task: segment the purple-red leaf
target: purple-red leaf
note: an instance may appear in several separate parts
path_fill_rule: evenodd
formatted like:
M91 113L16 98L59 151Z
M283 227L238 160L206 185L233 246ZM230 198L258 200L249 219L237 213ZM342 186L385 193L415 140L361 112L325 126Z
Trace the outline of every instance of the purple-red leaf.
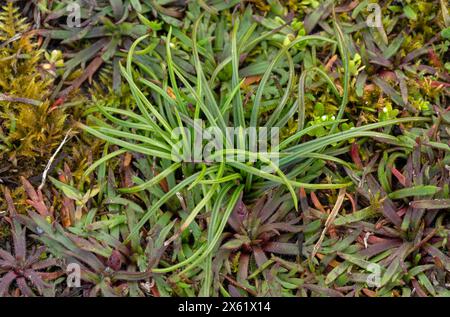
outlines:
M4 296L8 291L11 284L16 278L17 276L15 272L11 271L7 273L0 279L0 297Z
M23 296L28 297L35 297L35 295L31 288L27 285L25 278L21 277L19 278L17 278L16 282L18 287L21 292Z

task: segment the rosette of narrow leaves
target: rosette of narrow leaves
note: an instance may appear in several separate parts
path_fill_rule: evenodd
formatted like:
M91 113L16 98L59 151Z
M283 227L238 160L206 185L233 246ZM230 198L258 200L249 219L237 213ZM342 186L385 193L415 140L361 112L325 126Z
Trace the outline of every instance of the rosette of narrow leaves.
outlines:
M11 233L13 244L13 251L10 252L6 250L0 249L0 296L10 296L14 293L9 290L14 289L19 291L20 295L28 297L32 296L50 294L53 287L46 282L46 278L54 278L58 276L49 274L47 270L56 266L58 262L53 258L44 259L41 257L45 254L46 248L45 246L34 247L30 250L27 249L26 233L26 229L21 226L17 220L13 217L10 221L12 226Z
M415 133L404 131L402 138L405 148L401 151L387 151L371 160L372 164L377 163L377 179L368 170L368 166L364 167L365 178L359 179L358 173L346 170L359 185L357 193L360 197L358 204L364 209L338 216L334 222L335 231L349 233L337 240L330 239L320 250L322 263L332 263L332 269L326 275L325 286L348 287L355 293L362 292L368 296L448 296L447 286L449 278L448 236L449 231L447 211L450 206L449 193L449 176L444 171L450 150L446 144L430 140L426 136L428 130L416 129ZM373 223L369 220L380 214L384 217ZM445 132L442 139L447 139Z
M42 3L35 3L32 11L36 24L40 27L36 32L62 45L72 52L71 57L65 64L64 73L54 96L58 93L60 97L65 97L73 90L81 86L83 82L89 79L106 63L111 63L114 69L113 86L116 92L120 92L120 86L121 80L118 65L123 56L122 52L128 49L132 41L145 34L152 34L152 39L146 43L154 47L159 46L159 38L156 33L161 30L164 23L178 27L184 26L182 20L187 4L185 0L168 2L159 0L103 0L74 2L70 0L59 0ZM234 6L239 2L235 0L226 3L219 1L214 1L207 6L206 2L203 7L216 14L221 10ZM77 77L65 90L60 91L64 82L73 71ZM83 70L81 74L76 70L81 66Z
M222 263L216 261L214 271L219 273L223 267L232 267L236 274L236 281L256 293L252 280L260 274L268 281L269 277L266 268L274 262L272 255L295 258L301 255L301 249L298 243L299 233L304 230L304 226L299 224L301 219L295 209L289 194L283 194L283 191L279 190L273 193L268 193L251 205L245 205L241 199L228 219L228 227L224 233L222 243L215 259L223 259ZM216 280L220 277L216 276Z
M297 208L297 195L294 188L319 189L343 188L349 185L348 181L325 169L307 169L315 161L330 161L344 165L348 163L332 155L335 145L360 137L373 137L392 144L401 145L397 138L390 135L371 131L379 128L402 122L425 121L421 118L402 118L358 127L334 134L334 126L342 120L349 87L347 70L344 80L344 92L336 121L327 123L333 127L328 135L300 143L301 138L318 126L304 127L304 109L298 101L288 103L284 101L266 119L259 116L265 87L276 65L284 58L289 59L289 50L299 43L319 43L325 47L338 44L344 60L344 68L348 69L348 55L339 25L335 23L337 41L316 35L300 37L278 49L273 59L265 69L256 90L251 109L245 115L243 104L245 97L241 89L244 79L240 78L241 57L274 32L268 32L247 43L242 39L250 38L254 29L247 23L242 22L245 31L240 32L240 22L236 20L233 28L228 35L231 41L230 51L223 51L221 63L209 59L215 55L211 46L203 47L196 41L202 16L194 23L192 40L188 40L172 29L165 39L165 52L166 78L147 78L146 74L152 74L146 66L139 62L137 47L149 36L143 36L131 46L125 66L121 66L121 72L128 83L138 108L135 112L98 106L97 110L105 116L105 121L95 120L95 126L80 125L88 132L128 151L153 158L161 172L150 179L136 180L136 186L119 189L120 192L132 194L157 189L166 178L182 175L181 180L164 193L159 190L154 203L131 230L130 236L137 235L151 217L170 200L186 189L195 191L201 197L182 219L182 223L166 243L167 246L195 226L201 212L212 212L221 208L232 211L241 193L245 188L244 200L254 195L261 195L267 189L281 185L289 190L293 205ZM172 149L177 148L180 141L184 148L189 148L194 134L194 119L204 119L203 129L211 127L218 129L225 135L227 127L258 127L265 124L269 127L282 127L287 124L288 118L295 115L298 121L297 132L279 144L280 164L275 164L263 154L253 152L247 147L242 149L230 148L227 137L222 140L227 147L213 154L215 158L238 153L248 157L253 154L258 160L248 164L241 162L222 160L213 160L207 163L184 162L173 156ZM184 66L178 65L172 57L172 36L175 32L180 41L188 43L188 51L192 57L192 66L196 75L192 76ZM215 246L212 242L198 246L191 256L178 264L160 270L164 272L187 266L192 269L194 263L209 256ZM216 241L215 237L220 237L226 217L220 217L210 233L211 241ZM90 168L89 173L108 160L124 152L119 150L111 153ZM227 65L231 66L231 76L220 80L216 76ZM175 128L185 132L178 140L171 137ZM206 71L206 63L217 62L216 71ZM310 181L331 178L335 183ZM145 54L158 58L154 51L148 50ZM285 89L288 96L291 88L289 84ZM224 97L217 92L229 91ZM151 93L143 93L149 89Z
M29 210L29 217L22 215L16 216L35 233L33 237L47 246L49 252L61 260L60 265L67 274L67 287L62 291L62 296L71 296L79 294L83 291L85 295L92 296L100 295L107 296L142 296L150 292L158 295L158 288L164 289L165 281L157 277L154 288L147 288L150 269L158 265L159 261L166 256L164 242L174 224L170 219L170 213L161 216L156 222L152 222L152 228L145 237L133 235L128 243L122 243L129 236L130 230L144 212L142 207L137 203L124 198L117 194L112 186L104 193L106 197L101 202L101 212L96 208L89 208L96 197L89 197L81 206L76 195L77 190L68 184L51 179L66 196L61 210L57 213L57 218L62 218L62 222L65 228L56 223L48 213L47 201L42 200L42 194L37 195L31 185L23 179L29 198L28 202L39 214ZM141 195L143 204L150 203L149 198ZM110 174L107 181L113 185L114 177ZM80 216L76 215L75 205L80 206ZM78 287L74 286L77 282L77 277L81 283ZM68 169L60 175L67 176ZM103 209L108 212L108 216L103 214Z
M113 81L113 87L119 92L120 79L117 75L120 50L126 48L135 39L150 32L156 33L161 28L161 24L157 22L141 23L139 15L150 10L148 6L144 6L140 0L126 1L119 0L109 1L96 1L92 2L86 1L75 2L67 0L60 0L35 4L33 17L38 17L37 23L42 24L37 33L61 44L73 51L72 58L67 61L64 66L64 73L55 94L60 91L65 80L82 65L83 71L76 73L77 78L63 91L58 95L64 98L73 90L81 86L83 82L92 77L104 63L112 63L115 71Z
M273 194L267 194L248 207L240 200L228 220L228 224L232 230L230 239L221 246L221 249L236 251L241 250L247 256L253 256L253 260L258 261L258 265L262 265L267 259L265 252L289 255L299 255L299 249L297 243L290 243L289 240L295 236L291 233L298 233L303 229L298 224L300 220L291 200L289 194L271 193ZM242 267L242 275L246 274L248 267ZM248 265L248 260L243 261Z
M62 260L61 266L68 275L67 278L70 283L69 287L80 287L75 290L82 290L86 296L98 296L100 295L108 297L123 296L139 296L143 294L137 283L139 281L144 281L149 278L149 271L137 272L135 266L130 265L130 253L129 249L111 236L104 233L100 235L101 239L92 237L84 238L66 231L58 224L51 225L41 216L32 211L29 211L30 218L21 215L22 220L38 234L32 236L42 242L47 246L49 251ZM76 285L78 277L80 285Z

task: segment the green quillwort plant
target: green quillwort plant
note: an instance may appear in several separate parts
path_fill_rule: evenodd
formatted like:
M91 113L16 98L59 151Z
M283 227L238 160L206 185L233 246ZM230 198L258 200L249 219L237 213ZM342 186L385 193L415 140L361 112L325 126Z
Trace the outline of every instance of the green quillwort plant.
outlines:
M401 145L396 137L373 131L378 128L400 123L425 120L421 118L401 118L358 127L337 133L333 127L342 120L347 102L349 86L348 54L340 26L335 22L336 40L316 35L301 36L281 46L274 44L279 49L264 71L252 101L252 108L248 111L244 108L245 96L241 90L245 80L240 75L241 58L274 33L268 32L256 38L251 37L256 26L249 27L235 18L233 30L226 36L230 41L230 47L221 53L228 53L219 64L214 59L214 53L211 46L200 44L197 38L203 15L193 25L192 39L185 39L172 28L164 40L166 49L164 58L149 50L145 53L160 58L168 75L160 80L145 77L152 72L139 62L137 48L148 36L141 37L130 47L126 65L121 67L121 72L130 87L139 111L134 112L98 106L97 110L110 122L96 121L94 126L79 125L87 132L131 152L150 156L162 171L150 179L134 178L136 186L119 189L121 193L136 194L142 191L154 192L155 201L132 229L129 238L139 233L149 220L173 198L178 197L180 201L193 198L196 203L185 209L181 224L170 239L165 242L166 247L198 226L198 216L203 213L211 215L207 243L200 243L190 256L176 264L162 268L154 268L153 272L169 272L183 267L194 268L193 264L207 258L214 249L230 214L241 196L248 197L278 185L285 186L290 192L294 204L297 208L297 189L335 189L349 186L349 182L335 176L334 182L311 183L307 181L309 174L307 168L310 160L330 161L345 165L343 161L332 154L333 146L341 142L362 137L376 138L392 144ZM290 50L302 43L338 47L344 64L344 89L338 114L335 122L325 123L333 126L328 135L301 143L301 138L318 126L304 127L304 106L301 100L290 102L282 101L276 109L264 119L260 116L265 88L276 65L283 59L291 60ZM173 137L173 130L183 131L180 136L183 146L190 147L195 130L194 119L204 119L201 129L216 128L225 134L227 127L241 128L266 126L271 127L285 127L289 118L297 116L298 131L278 145L279 161L276 165L262 153L253 152L248 144L243 148L233 148L229 138L223 136L224 147L213 154L214 160L210 162L188 162L175 160L172 151L179 140ZM193 75L172 59L175 41L186 41L188 54L192 54ZM228 161L227 155L240 154L247 158L258 157L255 162ZM109 159L122 153L122 149L108 154L89 169L86 175ZM172 183L167 191L163 191L160 183L175 176L181 181ZM231 76L216 77L225 67L230 67ZM217 63L212 73L207 70L212 62ZM288 85L286 93L287 100L292 87ZM243 134L238 133L236 139L244 138ZM332 81L327 82L337 91Z

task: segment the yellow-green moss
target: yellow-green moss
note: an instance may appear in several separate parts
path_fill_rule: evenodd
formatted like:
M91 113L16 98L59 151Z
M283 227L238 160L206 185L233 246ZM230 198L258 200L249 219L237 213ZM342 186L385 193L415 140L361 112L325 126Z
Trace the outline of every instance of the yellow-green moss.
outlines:
M46 160L58 145L64 135L64 128L66 117L62 110L52 106L53 104L49 99L53 82L53 77L43 66L45 61L43 51L38 47L38 43L29 26L12 3L8 4L0 9L0 43L4 43L0 47L0 159L3 166L10 164L15 167L21 167L24 162L38 163Z

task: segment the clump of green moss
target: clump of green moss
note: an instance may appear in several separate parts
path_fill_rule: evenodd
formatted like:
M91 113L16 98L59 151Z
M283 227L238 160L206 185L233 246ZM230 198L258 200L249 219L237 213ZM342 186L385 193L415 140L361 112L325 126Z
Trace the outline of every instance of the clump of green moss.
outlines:
M38 42L26 21L20 14L18 9L10 2L0 9L0 43L4 43L0 47L0 109L0 166L11 166L7 171L9 175L0 175L0 177L11 177L10 173L16 171L26 177L31 176L36 168L42 171L45 163L64 137L65 131L66 114L49 98L51 93L54 78ZM17 182L17 178L10 181Z

